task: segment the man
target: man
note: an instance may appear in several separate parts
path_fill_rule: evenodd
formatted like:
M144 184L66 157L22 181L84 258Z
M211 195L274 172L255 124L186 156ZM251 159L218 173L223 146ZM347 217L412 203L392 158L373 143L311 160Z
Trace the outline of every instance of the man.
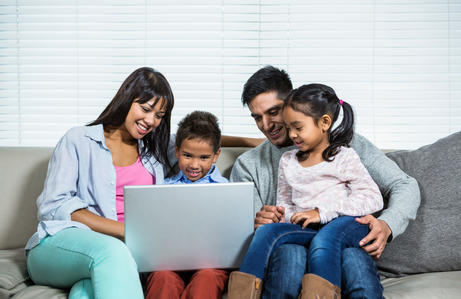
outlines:
M343 296L350 298L375 298L382 293L382 287L374 269L375 265L370 257L379 258L388 242L402 233L407 227L409 220L415 219L420 200L419 189L416 181L407 175L378 149L362 136L355 134L351 146L358 154L368 171L379 187L384 197L389 199L387 208L383 210L378 218L371 215L357 218L358 222L369 226L371 232L358 244L364 249L349 248L344 250L342 266L343 272ZM275 206L279 160L284 152L295 148L288 136L281 113L284 98L292 91L292 83L287 73L271 66L266 66L251 76L246 83L242 95L242 103L248 106L259 129L268 139L257 147L244 153L236 160L230 177L231 181L251 181L255 182L254 201L256 214L255 219L255 229L261 225L280 221L283 215L283 209ZM265 281L263 298L297 298L301 287L301 281L306 269L307 249L303 246L287 244L278 248L271 256Z

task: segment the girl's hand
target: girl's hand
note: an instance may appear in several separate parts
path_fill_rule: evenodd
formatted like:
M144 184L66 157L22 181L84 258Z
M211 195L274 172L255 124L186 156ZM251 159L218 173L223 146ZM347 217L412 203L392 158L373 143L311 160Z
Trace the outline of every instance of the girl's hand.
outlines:
M307 227L310 223L320 223L320 218L319 214L318 209L312 209L314 210L309 210L302 212L298 212L294 214L293 215L290 219L291 222L295 224L301 224L303 229Z

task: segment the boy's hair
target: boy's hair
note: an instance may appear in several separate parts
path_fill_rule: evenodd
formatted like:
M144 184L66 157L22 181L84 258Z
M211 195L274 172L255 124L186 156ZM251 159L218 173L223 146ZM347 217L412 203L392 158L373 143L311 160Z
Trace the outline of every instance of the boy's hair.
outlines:
M293 88L292 83L288 74L284 71L269 65L265 67L260 69L249 78L245 84L243 89L242 96L242 104L247 106L254 98L260 94L267 92L275 91L277 94L277 98L283 100L286 98Z
M322 154L325 161L332 161L337 153L340 146L349 146L354 134L354 116L352 107L346 102L338 98L333 88L322 84L309 84L299 87L291 92L284 102L283 108L289 107L308 116L313 118L316 124L322 116L326 114L330 116L332 120L328 133L328 138L330 145L326 148ZM309 152L304 152L298 151L297 156L299 161L303 161L308 158ZM343 112L343 118L340 124L333 130L331 129L338 118L341 108Z
M210 142L213 148L214 153L217 153L220 147L221 141L221 131L216 116L211 113L203 111L194 111L186 116L179 122L177 131L175 144L178 149L182 143L186 139L193 139L198 138L202 140L206 140Z

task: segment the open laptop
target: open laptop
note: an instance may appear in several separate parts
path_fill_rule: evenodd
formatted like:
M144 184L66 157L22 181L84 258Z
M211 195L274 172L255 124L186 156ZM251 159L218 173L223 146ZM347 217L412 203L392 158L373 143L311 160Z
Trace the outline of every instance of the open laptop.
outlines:
M167 270L192 270L206 268L238 268L248 248L254 228L253 182L238 183L192 184L170 185L124 186L125 220L125 242L137 263L139 272Z

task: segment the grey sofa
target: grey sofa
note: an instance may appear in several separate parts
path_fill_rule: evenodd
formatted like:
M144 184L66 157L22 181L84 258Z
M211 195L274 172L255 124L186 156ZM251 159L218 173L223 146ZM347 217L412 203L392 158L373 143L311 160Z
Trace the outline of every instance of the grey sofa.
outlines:
M395 152L389 154L400 166L419 181L423 199L418 218L409 227L405 233L390 243L378 264L387 278L383 278L384 292L386 298L461 298L461 236L458 230L461 223L461 191L459 183L461 171L461 133L457 133L419 150L408 152ZM0 299L7 298L67 298L67 291L43 286L36 286L28 280L23 247L27 240L34 232L37 224L35 200L41 191L46 174L47 164L53 148L23 147L0 147L0 189L2 193L0 211ZM248 148L224 148L217 164L224 175L228 176L235 158ZM449 200L443 196L451 196ZM434 148L437 155L433 155Z

